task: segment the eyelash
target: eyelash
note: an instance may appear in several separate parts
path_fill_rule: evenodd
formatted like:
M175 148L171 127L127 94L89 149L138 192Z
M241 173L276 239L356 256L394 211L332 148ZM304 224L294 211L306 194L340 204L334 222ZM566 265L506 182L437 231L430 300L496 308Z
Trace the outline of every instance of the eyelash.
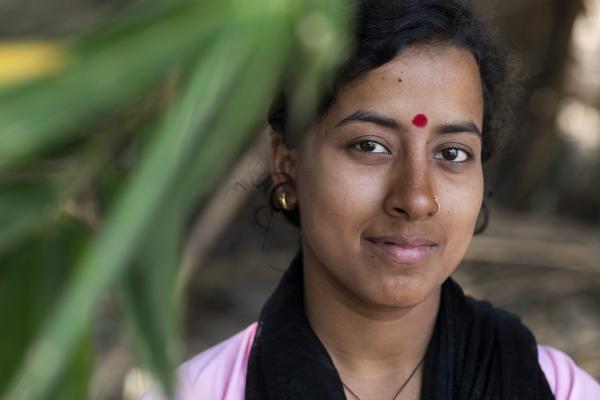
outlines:
M473 159L473 154L465 149L458 147L447 147L435 153L434 158L435 159L457 164L465 162ZM360 152L367 153L377 154L381 154L381 152L376 152L366 151L360 148L360 145L366 143L370 143L376 146L379 146L385 149L386 154L391 154L387 147L373 140L362 140L351 144L350 147ZM456 150L460 152L464 153L464 160L460 161L456 161L450 160L443 158L437 157L437 155L450 150Z
M387 147L373 140L361 140L350 144L350 147L355 149L361 152L368 153L376 154L380 154L380 152L374 152L366 151L360 148L360 144L370 143L383 148L387 154L388 154L392 153L387 149Z
M435 153L434 158L435 159L437 159L453 163L463 163L473 159L473 154L470 152L464 149L457 147L447 147ZM461 161L448 160L444 158L437 158L436 155L450 150L457 150L460 152L464 153L464 157L465 159Z

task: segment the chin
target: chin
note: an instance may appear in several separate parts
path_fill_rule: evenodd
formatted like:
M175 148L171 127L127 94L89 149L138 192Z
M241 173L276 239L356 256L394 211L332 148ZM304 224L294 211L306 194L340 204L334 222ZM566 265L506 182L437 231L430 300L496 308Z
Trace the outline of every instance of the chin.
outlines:
M422 303L435 291L433 288L429 289L422 284L416 283L416 285L412 285L408 282L404 282L391 285L385 285L385 287L377 286L370 288L364 296L361 296L365 302L376 308L391 309L412 308Z

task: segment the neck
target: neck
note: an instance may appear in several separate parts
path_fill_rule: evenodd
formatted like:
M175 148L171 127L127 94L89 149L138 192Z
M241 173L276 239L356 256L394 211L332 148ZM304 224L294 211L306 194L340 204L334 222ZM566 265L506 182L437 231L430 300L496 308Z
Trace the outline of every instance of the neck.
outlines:
M311 326L331 356L339 372L344 376L392 375L413 369L424 356L433 331L438 310L441 290L437 290L417 305L406 307L382 306L367 303L348 292L321 266L304 256L304 291L306 312Z

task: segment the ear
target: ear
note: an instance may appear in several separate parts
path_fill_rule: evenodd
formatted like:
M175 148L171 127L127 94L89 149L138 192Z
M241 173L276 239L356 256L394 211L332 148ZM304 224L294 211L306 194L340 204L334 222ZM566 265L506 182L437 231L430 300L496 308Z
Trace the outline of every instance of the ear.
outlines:
M291 180L295 183L297 175L296 166L297 155L295 150L287 148L283 140L283 134L275 132L271 136L270 158L269 159L271 176L275 185Z

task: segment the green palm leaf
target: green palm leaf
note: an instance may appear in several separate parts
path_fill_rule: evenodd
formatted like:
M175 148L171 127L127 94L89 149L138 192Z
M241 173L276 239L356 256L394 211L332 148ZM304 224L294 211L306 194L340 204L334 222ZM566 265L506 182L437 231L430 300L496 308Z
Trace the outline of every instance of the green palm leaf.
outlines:
M260 126L269 101L280 78L288 73L294 74L300 83L295 89L294 104L298 109L295 119L309 118L316 108L319 89L327 79L327 73L343 52L342 34L345 18L340 12L342 1L308 2L270 0L259 2L237 0L199 2L183 0L171 3L162 2L147 13L124 19L111 28L67 45L68 62L60 73L0 91L0 173L10 174L43 157L46 150L68 145L76 137L87 140L79 126L111 108L122 106L153 86L175 68L179 70L181 91L155 131L142 133L144 144L132 164L132 171L110 203L101 228L72 272L63 273L66 284L55 304L47 304L48 318L33 338L21 364L23 349L16 353L12 365L20 365L7 393L9 399L43 399L51 394L73 358L91 319L94 305L101 294L115 284L121 296L133 341L143 364L156 375L167 392L173 392L172 372L179 359L178 315L180 306L175 288L185 225L195 207L204 200ZM58 210L58 196L52 191L24 194L27 201L20 202L0 194L0 219L4 209L18 212L6 229L0 229L0 252L26 240L36 229L46 209ZM81 158L82 147L67 148ZM317 36L306 35L307 29L317 31ZM32 191L43 187L34 182ZM302 61L290 62L291 56ZM329 37L323 44L319 37Z

